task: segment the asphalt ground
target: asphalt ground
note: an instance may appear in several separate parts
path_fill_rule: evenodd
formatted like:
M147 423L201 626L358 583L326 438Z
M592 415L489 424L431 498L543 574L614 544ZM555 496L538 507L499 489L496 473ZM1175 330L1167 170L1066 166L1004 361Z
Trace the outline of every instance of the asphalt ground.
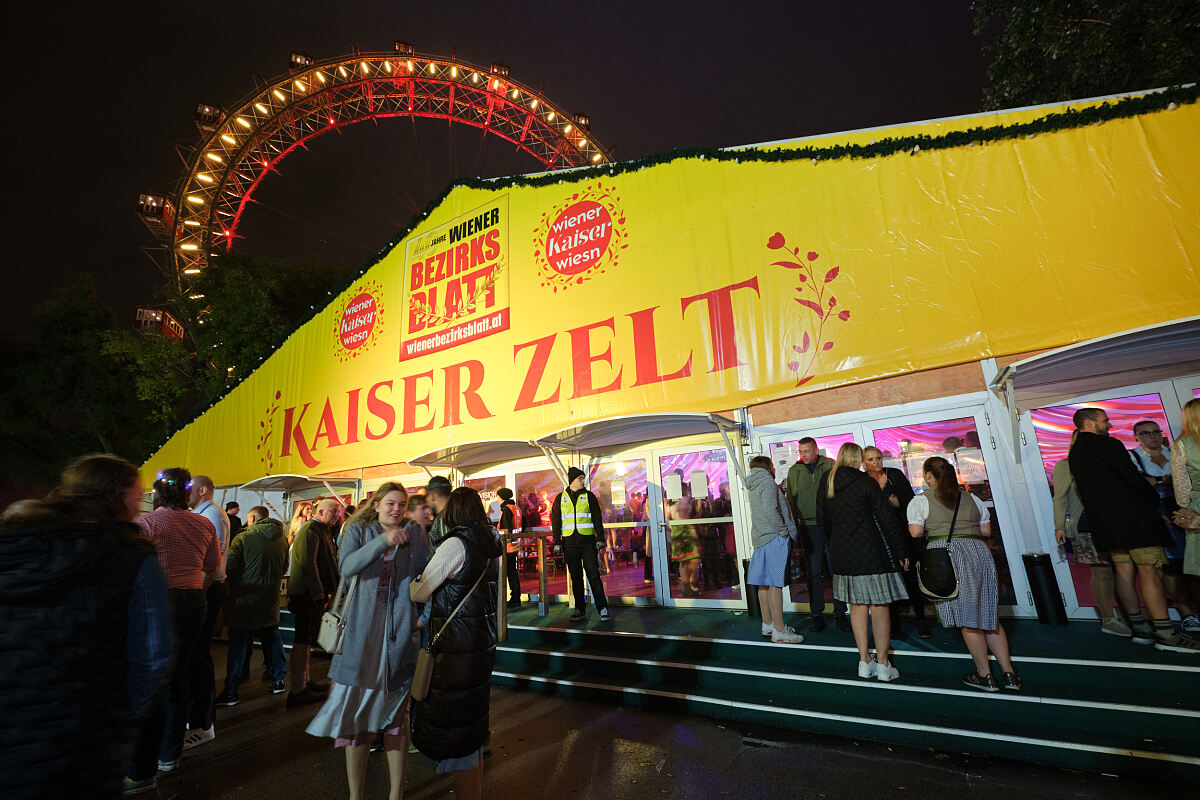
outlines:
M691 716L681 717L541 694L493 688L491 712L492 737L485 751L484 796L498 800L680 798L684 800L895 797L1015 800L1019 798L1150 798L1187 796L1189 790L1160 783L1105 776L988 757L886 745ZM274 695L257 678L260 657L255 654L252 679L240 689L238 706L218 709L215 740L188 751L174 773L160 773L157 793L143 796L179 800L258 800L270 798L329 800L348 797L343 754L333 748L331 740L312 737L303 730L320 705L285 709L285 694ZM451 777L435 775L432 761L413 753L406 761L406 798L452 797ZM366 796L386 799L388 780L385 757L381 752L370 756ZM226 647L213 643L220 689ZM323 679L329 661L313 658L314 674Z

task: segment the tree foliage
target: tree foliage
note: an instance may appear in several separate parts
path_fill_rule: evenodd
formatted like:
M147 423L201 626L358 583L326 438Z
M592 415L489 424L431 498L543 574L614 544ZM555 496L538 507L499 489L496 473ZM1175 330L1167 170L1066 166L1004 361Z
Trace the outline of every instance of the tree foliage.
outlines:
M216 397L227 379L253 371L280 342L310 316L314 307L321 307L332 299L333 290L341 284L350 268L344 264L332 264L312 258L294 262L278 262L235 253L223 257L195 279L176 299L184 323L194 336L196 349L203 364L203 388L210 397Z
M1131 0L975 0L974 32L984 37L989 58L984 103L988 109L1015 107L1155 88L1200 80L1200 3L1195 0L1162 0L1153 4Z

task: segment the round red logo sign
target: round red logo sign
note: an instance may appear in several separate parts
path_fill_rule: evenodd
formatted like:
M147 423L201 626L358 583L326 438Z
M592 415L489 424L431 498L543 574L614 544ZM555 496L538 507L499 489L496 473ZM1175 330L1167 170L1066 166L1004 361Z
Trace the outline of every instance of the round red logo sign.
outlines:
M352 350L360 347L368 341L376 324L378 313L377 304L374 295L367 293L362 293L355 297L347 304L341 319L339 333L341 343L344 348Z
M607 250L613 234L613 222L608 209L603 205L592 200L581 200L566 208L553 220L545 245L547 260L554 271L562 275L574 275L585 271L597 265Z

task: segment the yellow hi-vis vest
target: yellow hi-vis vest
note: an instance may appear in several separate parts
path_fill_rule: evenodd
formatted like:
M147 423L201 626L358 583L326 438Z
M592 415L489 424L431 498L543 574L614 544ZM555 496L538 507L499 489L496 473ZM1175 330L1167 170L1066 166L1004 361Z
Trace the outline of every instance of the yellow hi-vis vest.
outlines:
M562 536L565 537L576 534L594 536L595 534L587 491L580 492L577 500L573 505L568 491L564 490L560 496L560 505Z

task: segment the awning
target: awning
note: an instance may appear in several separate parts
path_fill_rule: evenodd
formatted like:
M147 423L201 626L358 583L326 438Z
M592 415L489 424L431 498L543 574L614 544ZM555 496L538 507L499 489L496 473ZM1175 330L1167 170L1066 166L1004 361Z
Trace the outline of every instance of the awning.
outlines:
M724 440L727 453L736 473L744 481L740 455L730 438L731 433L740 434L743 429L741 424L720 415L699 413L632 415L610 418L571 427L533 441L511 440L492 440L446 446L409 460L410 465L425 467L450 467L464 473L476 472L506 462L544 454L564 479L566 473L558 454L568 452L592 455L603 455L638 444L700 434L719 432Z
M488 440L447 446L408 460L409 465L424 467L445 467L452 468L464 473L476 472L501 463L530 457L543 455L543 450L534 443L527 440Z
M1017 362L1001 370L989 386L1009 407L1019 412L1060 403L1080 395L1103 391L1127 385L1177 377L1200 372L1200 315L1132 330L1064 347Z
M281 474L279 475L267 475L238 487L238 491L248 491L262 493L272 491L280 491L290 493L324 486L332 494L336 494L334 487L357 489L360 482L356 479L336 478L324 479L292 474Z

